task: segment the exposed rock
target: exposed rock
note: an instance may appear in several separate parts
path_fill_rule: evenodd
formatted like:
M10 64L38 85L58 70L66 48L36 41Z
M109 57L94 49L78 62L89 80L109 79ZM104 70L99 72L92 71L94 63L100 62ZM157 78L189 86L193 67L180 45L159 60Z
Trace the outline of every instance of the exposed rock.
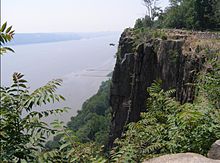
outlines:
M178 29L163 29L160 31L166 32L169 36L178 37L180 36L181 38L181 36L185 38L186 40L186 37L194 37L198 39L220 39L220 33L216 32L210 32L206 31L208 32L194 31L190 31Z
M172 88L176 88L176 99L182 103L194 101L194 86L190 83L194 83L196 77L196 73L201 69L205 58L195 52L196 44L192 46L192 40L187 37L182 37L178 40L169 38L167 40L157 39L151 39L135 47L135 40L131 29L127 29L122 35L119 42L119 51L117 55L117 59L113 74L110 98L110 103L112 107L112 124L110 132L109 145L107 145L111 148L115 139L121 136L121 135L124 130L124 126L128 123L138 121L140 117L140 112L146 111L146 99L148 98L147 89L151 85L154 80L162 79L162 88L166 90Z
M220 140L217 140L211 147L210 151L208 153L208 157L214 159L220 160Z
M216 160L210 159L198 154L192 153L180 153L178 154L170 154L162 156L145 161L142 163L220 163L220 160Z

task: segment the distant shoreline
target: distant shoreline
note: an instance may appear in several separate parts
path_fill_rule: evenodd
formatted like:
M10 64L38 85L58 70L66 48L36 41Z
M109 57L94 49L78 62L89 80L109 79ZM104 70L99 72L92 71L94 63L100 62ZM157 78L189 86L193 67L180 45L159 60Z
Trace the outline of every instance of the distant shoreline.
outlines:
M19 33L15 34L14 38L8 45L12 46L27 45L33 44L50 43L66 41L78 40L95 38L102 37L104 37L114 35L120 35L121 32L117 32L117 31L115 32L106 32L88 33Z

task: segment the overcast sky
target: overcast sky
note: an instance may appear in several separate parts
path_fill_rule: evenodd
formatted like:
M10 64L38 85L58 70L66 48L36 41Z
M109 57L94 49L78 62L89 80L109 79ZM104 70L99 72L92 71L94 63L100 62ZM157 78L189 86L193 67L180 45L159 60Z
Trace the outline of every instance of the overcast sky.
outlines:
M145 15L146 8L144 6L142 0L1 0L2 5L1 8L2 18L3 22L7 20L7 22L13 26L17 33L26 32L24 33L33 32L86 32L109 31L122 31L124 28L133 26L136 19ZM168 0L160 0L159 5L163 7L168 5Z

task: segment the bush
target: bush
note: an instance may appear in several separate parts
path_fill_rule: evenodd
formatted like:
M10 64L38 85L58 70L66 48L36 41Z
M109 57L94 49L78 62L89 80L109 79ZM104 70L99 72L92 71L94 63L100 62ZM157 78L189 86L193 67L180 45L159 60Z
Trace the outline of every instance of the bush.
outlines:
M43 87L37 89L30 94L29 89L26 85L27 81L23 79L23 75L19 73L14 73L13 78L13 84L9 87L0 87L1 101L0 109L1 119L1 131L0 135L1 139L1 161L20 162L21 160L32 161L36 160L37 154L39 152L43 149L43 145L46 141L50 134L55 132L55 130L49 128L49 127L46 123L42 121L42 118L49 116L50 114L61 113L66 109L47 110L39 112L32 109L36 106L41 106L49 102L59 101L61 99L65 99L60 95L54 93L57 87L61 84L61 80L55 80L51 81Z
M147 101L147 112L141 114L141 120L136 123L131 123L128 125L128 129L121 139L116 140L116 146L113 150L112 158L116 161L123 162L127 161L134 162L139 162L145 159L165 154L187 152L193 152L206 155L212 143L219 139L220 139L220 115L219 102L220 96L219 92L220 84L220 71L219 66L220 66L218 58L215 58L212 62L213 70L208 72L204 70L200 74L198 78L197 89L198 89L196 98L193 104L191 103L186 103L182 105L173 98L169 96L175 92L173 90L167 91L161 90L159 82L153 83L151 87L147 89L150 97Z

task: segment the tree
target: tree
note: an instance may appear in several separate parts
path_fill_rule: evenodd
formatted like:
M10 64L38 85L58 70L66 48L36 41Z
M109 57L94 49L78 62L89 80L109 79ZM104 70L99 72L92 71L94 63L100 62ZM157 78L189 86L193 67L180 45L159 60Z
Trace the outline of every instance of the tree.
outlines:
M144 18L140 18L136 20L134 28L151 28L153 26L153 22L149 16L147 14Z
M219 18L220 14L220 2L216 0L170 0L170 2L171 6L165 11L165 19L164 24L165 22L165 27L174 28L183 28L200 30L211 29L218 29L220 26L220 22Z
M171 6L177 6L181 4L183 0L169 0Z
M216 26L216 22L219 18L216 19L215 17L215 13L217 10L215 12L215 6L219 6L218 5L216 0L195 0L194 2L195 18L195 28L198 29L214 29ZM217 9L220 10L220 8Z
M147 14L150 18L152 21L158 16L159 12L161 12L160 8L156 6L158 5L157 4L158 0L144 0L145 5L147 8Z
M219 20L220 16L220 1L216 0L214 1L217 1L213 6L214 11L214 15L213 19L215 20L215 29L219 30L220 28L220 18Z
M144 19L138 18L135 23L134 28L143 28L144 27L143 20Z

